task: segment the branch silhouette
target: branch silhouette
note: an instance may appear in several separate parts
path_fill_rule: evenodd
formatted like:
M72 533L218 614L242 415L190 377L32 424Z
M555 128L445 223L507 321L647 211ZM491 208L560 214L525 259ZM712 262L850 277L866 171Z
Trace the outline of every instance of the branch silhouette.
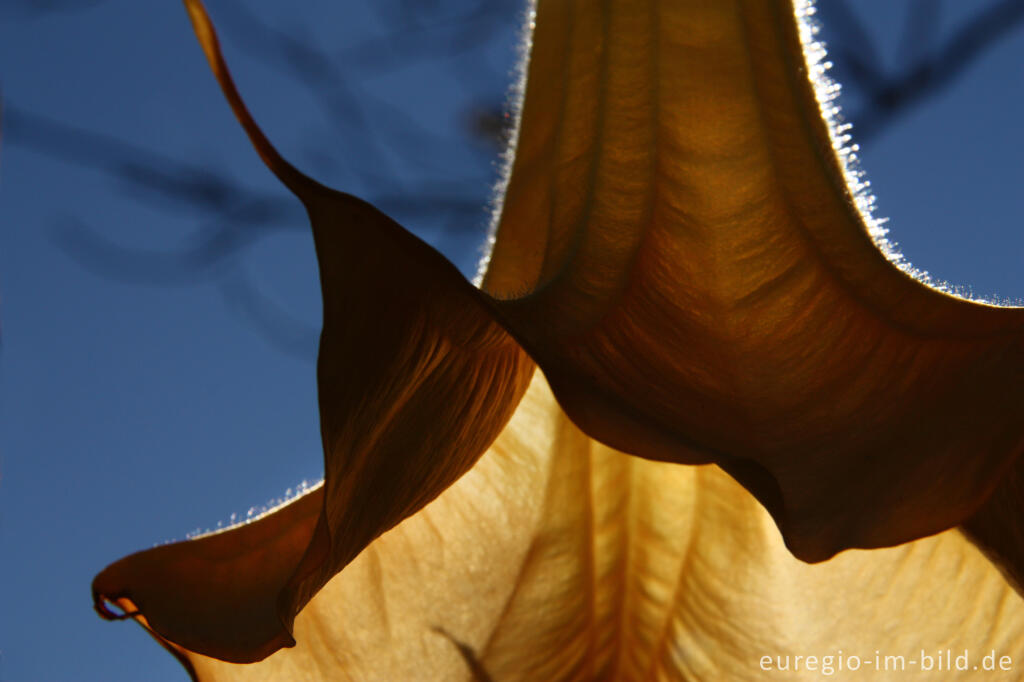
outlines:
M223 25L238 46L250 56L283 73L307 91L335 132L317 136L308 146L322 165L330 157L332 173L343 179L345 189L361 195L403 223L434 225L441 247L481 238L494 175L493 153L506 145L512 118L487 90L506 76L480 56L490 42L521 20L520 0L453 0L425 3L408 0L378 0L367 4L386 30L334 51L319 45L303 30L284 31L268 24L242 2L231 0L221 4ZM128 143L114 136L72 126L49 117L8 105L5 112L5 141L106 174L138 201L201 222L181 244L163 251L140 251L117 244L82 220L62 222L55 231L56 238L74 258L101 275L130 282L166 285L204 282L215 283L232 309L243 315L274 347L312 359L316 334L271 300L245 275L242 259L247 248L274 231L306 227L301 210L289 196L249 188L217 170ZM939 42L942 0L913 0L908 7L895 67L886 68L871 33L845 0L830 0L817 6L829 35L833 74L861 104L848 118L858 143L869 143L892 122L948 87L987 51L1024 23L1024 1L998 0L982 8ZM388 74L425 61L445 62L445 68L464 74L457 80L478 102L463 120L461 135L440 134L421 125L416 117L373 93L363 79ZM22 7L40 11L86 7L102 0L23 0ZM323 153L323 138L336 140L337 153ZM466 150L456 163L447 162L454 148Z
M1019 0L1002 0L980 10L940 45L935 44L942 3L938 0L917 0L911 4L901 41L901 63L890 72L882 66L879 53L861 21L844 0L836 0L818 5L827 25L836 27L838 44L830 47L830 56L834 63L834 74L839 82L861 94L866 99L861 108L848 117L857 140L862 143L869 142L896 119L947 88L989 49L1008 36L1024 22L1024 3Z

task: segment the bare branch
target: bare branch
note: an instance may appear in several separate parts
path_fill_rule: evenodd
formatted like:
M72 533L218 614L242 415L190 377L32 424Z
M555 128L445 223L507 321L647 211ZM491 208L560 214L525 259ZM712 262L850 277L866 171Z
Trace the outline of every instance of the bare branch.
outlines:
M310 155L342 174L349 186L401 222L422 222L439 227L438 239L455 244L479 235L486 218L486 199L494 169L484 154L467 154L455 168L445 161L464 141L425 129L414 116L375 95L355 78L386 74L426 60L453 60L446 68L479 68L478 54L519 16L522 0L371 0L369 6L387 30L339 50L327 51L305 37L270 26L237 0L225 14L225 26L248 54L283 72L306 89L336 130L340 154L324 154L320 137ZM173 248L150 252L126 248L81 222L64 221L55 237L77 260L102 275L127 281L162 285L207 282L217 285L227 301L279 349L309 358L316 334L267 297L244 274L240 255L270 232L307 225L297 202L283 193L270 195L237 182L221 171L146 149L109 135L71 126L40 114L6 106L4 139L58 159L103 172L140 200L170 211L210 217ZM1024 22L1024 1L998 0L975 14L946 40L938 44L941 0L914 0L909 7L896 69L886 69L870 32L844 0L827 0L817 6L836 35L830 50L838 79L863 97L863 107L851 118L858 142L869 141L896 118L947 87L984 53ZM465 132L500 149L507 143L511 119L501 106L481 104L466 116ZM20 0L19 7L42 11L88 7L103 0ZM495 95L481 93L485 85L464 78L460 82L484 101Z
M941 46L928 52L917 61L899 68L895 74L889 75L858 57L853 46L841 47L833 53L837 74L841 80L860 90L867 100L866 104L850 118L856 138L860 142L868 141L899 116L946 88L985 52L1011 33L1024 21L1024 3L1019 0L1001 0L980 11L962 26ZM822 4L829 11L852 17L852 13L841 0ZM936 22L928 14L929 10L916 10L910 22ZM905 35L927 35L934 30L928 26L907 27Z

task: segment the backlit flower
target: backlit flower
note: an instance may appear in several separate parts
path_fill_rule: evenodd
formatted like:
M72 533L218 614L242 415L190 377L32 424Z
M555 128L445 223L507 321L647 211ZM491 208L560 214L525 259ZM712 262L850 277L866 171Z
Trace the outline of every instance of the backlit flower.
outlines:
M1024 603L964 532L1014 581L1024 572L1020 459L1024 438L1024 311L962 300L925 285L891 261L844 159L843 142L822 115L830 106L804 3L784 0L640 2L636 0L539 0L515 151L489 258L476 289L439 255L370 205L309 180L280 157L252 121L235 90L199 0L186 0L197 34L226 95L264 161L307 207L313 228L325 306L318 371L325 466L324 486L247 525L129 556L107 568L93 583L97 607L104 615L137 617L201 679L559 680L750 679L847 674L876 655L923 659L945 649L1000 656L1024 659Z

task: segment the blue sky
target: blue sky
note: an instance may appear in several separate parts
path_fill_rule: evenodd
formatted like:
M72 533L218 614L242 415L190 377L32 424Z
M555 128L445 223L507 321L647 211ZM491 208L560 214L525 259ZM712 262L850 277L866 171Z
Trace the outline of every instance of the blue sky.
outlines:
M314 381L315 338L320 306L311 240L300 208L289 200L253 154L211 78L179 1L94 0L75 10L31 13L6 0L0 10L0 83L7 108L0 160L0 681L186 679L179 666L134 625L104 623L92 613L89 586L93 574L124 554L244 516L322 472ZM402 68L383 68L397 58L389 48L375 53L344 50L393 31L395 18L365 9L370 3L309 0L300 15L270 0L246 3L254 16L340 58L337 116L323 109L324 92L312 91L266 59L254 58L233 2L209 0L241 91L271 139L286 155L326 183L376 201L441 249L466 272L476 263L495 164L493 150L462 133L474 103L500 103L512 77L519 10L515 2L502 3L503 24L479 49L440 58L427 51ZM1024 27L1019 26L968 67L949 87L900 116L862 147L862 161L896 241L915 266L981 295L1024 299ZM166 253L193 245L219 223L213 213L180 204L110 174L109 143L43 124L67 125L225 176L269 203L237 257L184 269L168 262ZM858 0L857 8L884 62L898 65L904 3ZM470 205L455 216L405 207L400 200L424 187L437 196L457 195ZM946 3L935 41L949 35L984 3ZM345 89L377 104L369 121L344 110ZM277 320L268 334L247 307L253 295L268 300L255 309ZM856 112L855 98L840 101Z

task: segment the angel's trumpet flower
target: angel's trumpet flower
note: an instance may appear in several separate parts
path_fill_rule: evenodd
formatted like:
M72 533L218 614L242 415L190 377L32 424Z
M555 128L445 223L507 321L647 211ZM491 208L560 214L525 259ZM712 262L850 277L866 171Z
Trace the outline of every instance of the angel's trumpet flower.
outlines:
M929 287L890 261L827 119L820 51L808 33L805 3L782 0L539 0L515 153L479 289L469 284L442 257L371 206L307 178L282 159L258 129L235 90L200 0L186 0L197 34L231 105L264 161L307 207L313 227L325 305L318 371L325 466L324 486L250 524L130 556L108 567L93 583L101 614L139 619L201 679L560 680L759 679L773 669L787 679L846 673L880 655L916 660L948 648L1020 660L1024 652L1024 604L998 571L956 527L978 543L1012 582L1024 576L1020 453L1024 445L1024 310L970 302Z

